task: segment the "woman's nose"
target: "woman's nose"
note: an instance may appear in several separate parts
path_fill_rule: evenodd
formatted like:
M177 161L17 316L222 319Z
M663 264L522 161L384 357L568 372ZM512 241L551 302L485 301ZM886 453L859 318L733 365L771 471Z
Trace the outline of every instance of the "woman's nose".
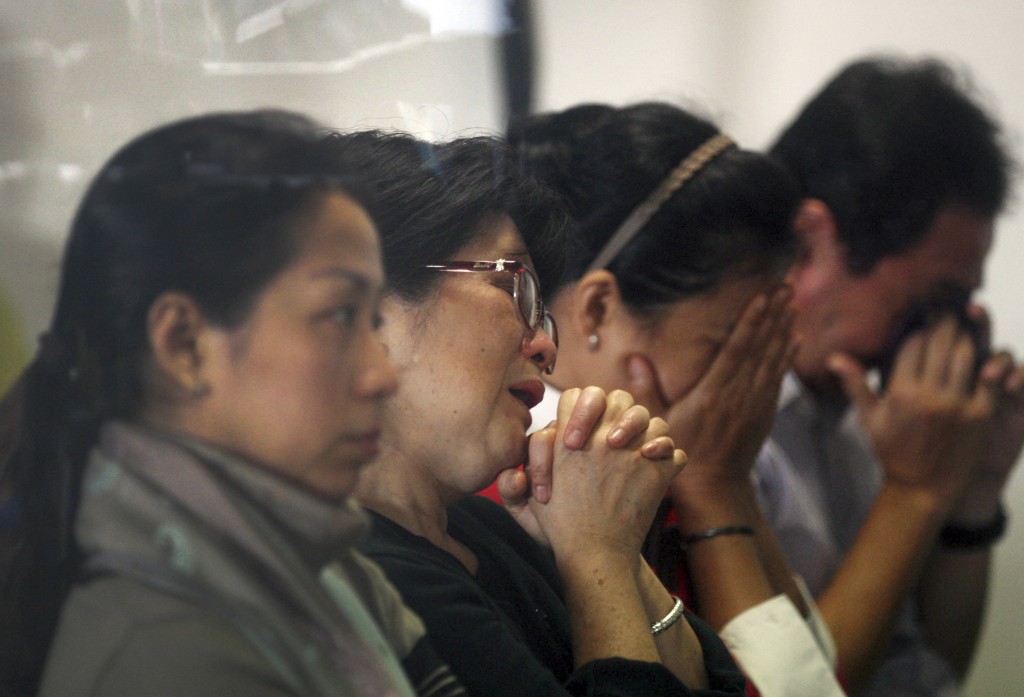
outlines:
M557 349L553 339L542 329L538 327L523 338L522 351L546 373L550 374L555 364Z
M378 334L370 335L365 364L365 368L361 373L359 379L360 392L369 397L376 398L384 398L394 393L397 388L397 373L388 355L388 350Z

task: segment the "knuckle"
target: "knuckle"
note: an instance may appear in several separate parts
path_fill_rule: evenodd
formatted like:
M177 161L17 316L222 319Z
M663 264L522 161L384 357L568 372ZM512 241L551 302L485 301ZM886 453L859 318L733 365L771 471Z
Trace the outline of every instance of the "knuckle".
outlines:
M667 433L669 429L669 425L665 420L660 417L654 417L650 419L649 428L658 430Z
M639 422L647 422L651 420L650 411L642 405L634 404L629 409L627 413L630 417L635 419Z
M613 389L607 396L608 401L612 403L624 405L632 405L634 401L632 396L630 393L620 389Z

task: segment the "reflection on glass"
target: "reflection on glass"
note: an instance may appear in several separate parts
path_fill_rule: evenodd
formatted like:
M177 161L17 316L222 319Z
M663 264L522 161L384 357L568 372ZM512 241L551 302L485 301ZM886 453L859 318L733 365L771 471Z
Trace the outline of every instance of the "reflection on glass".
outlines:
M473 130L500 132L505 123L508 35L525 36L512 20L527 0L60 0L35 0L0 5L0 202L3 206L0 278L31 336L45 326L54 290L58 252L75 206L97 166L129 138L162 122L203 111L276 107L302 111L334 128L396 128L430 138L443 138ZM519 77L517 103L528 100L528 82Z

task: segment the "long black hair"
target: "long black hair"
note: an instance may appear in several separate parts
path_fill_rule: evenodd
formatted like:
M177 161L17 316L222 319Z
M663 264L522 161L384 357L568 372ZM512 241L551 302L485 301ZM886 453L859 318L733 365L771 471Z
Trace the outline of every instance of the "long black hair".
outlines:
M104 420L136 418L145 401L143 370L149 351L145 317L157 296L172 289L190 295L210 321L230 329L244 320L260 292L291 259L298 245L290 223L327 190L342 189L360 201L360 189L322 149L323 129L304 117L277 110L196 117L158 128L127 144L101 168L79 206L65 250L56 310L38 353L0 405L0 494L17 513L15 522L4 531L0 636L0 685L13 694L34 694L60 607L80 563L72 532L83 466Z

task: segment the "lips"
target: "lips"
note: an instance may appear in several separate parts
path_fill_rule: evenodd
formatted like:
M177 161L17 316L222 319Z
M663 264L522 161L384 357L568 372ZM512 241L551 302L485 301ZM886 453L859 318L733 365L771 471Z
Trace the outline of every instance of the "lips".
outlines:
M513 397L524 404L528 409L532 409L536 405L541 402L544 394L545 387L542 381L531 379L512 385L509 390Z
M346 440L359 451L369 454L375 454L379 448L379 444L380 434L379 430L374 429L366 432L349 435Z

